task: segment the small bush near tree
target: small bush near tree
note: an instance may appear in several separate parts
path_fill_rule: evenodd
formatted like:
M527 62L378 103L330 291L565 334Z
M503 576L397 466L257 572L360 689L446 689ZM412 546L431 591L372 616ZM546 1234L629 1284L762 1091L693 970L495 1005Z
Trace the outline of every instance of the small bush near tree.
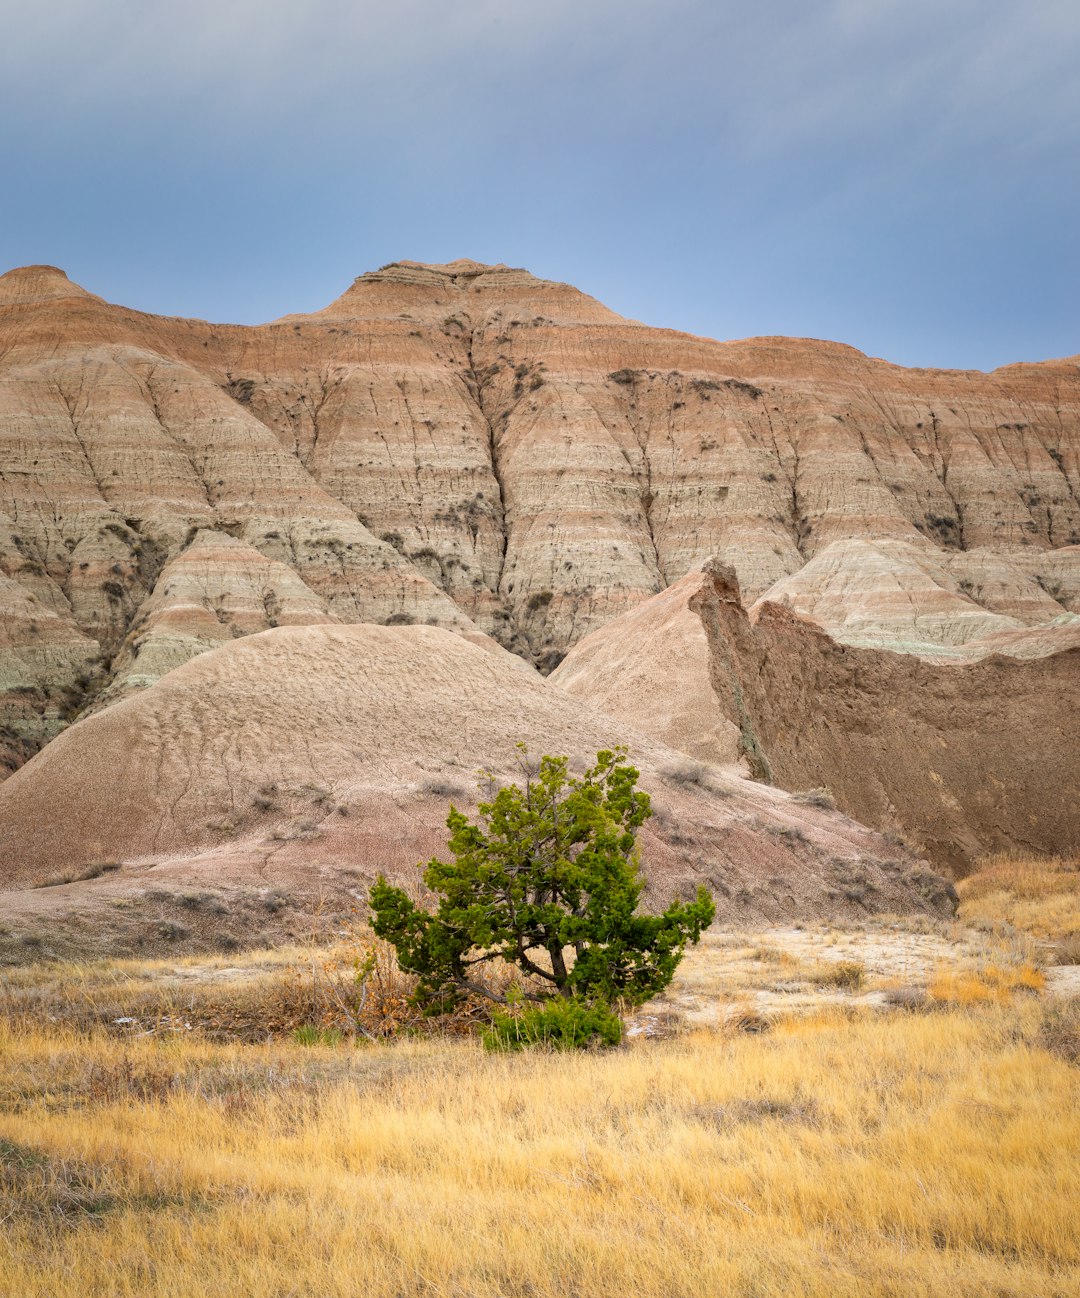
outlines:
M517 1014L496 1009L492 1014L490 1026L483 1028L482 1038L487 1048L497 1050L516 1050L536 1046L567 1050L596 1046L617 1046L622 1038L622 1021L603 1001L590 1004L577 997L566 998L556 996L540 1005L529 1006Z
M395 948L400 969L417 977L416 999L432 1013L446 1012L465 996L478 994L507 1007L488 1032L488 1044L512 1046L542 1042L572 1046L595 1040L612 1044L612 1004L637 1005L668 986L688 942L696 942L716 913L710 894L700 887L693 902L674 902L659 916L637 912L643 885L637 866L636 832L651 813L648 795L635 789L639 774L622 749L598 752L594 765L581 778L568 775L568 758L545 756L533 771L522 746L524 784L499 787L490 801L480 802L475 823L452 805L447 819L451 863L433 858L424 869L424 880L438 901L430 911L380 876L371 892L372 929ZM478 979L479 970L490 961L505 961L521 970L522 983L502 994ZM573 1005L553 1006L555 997Z

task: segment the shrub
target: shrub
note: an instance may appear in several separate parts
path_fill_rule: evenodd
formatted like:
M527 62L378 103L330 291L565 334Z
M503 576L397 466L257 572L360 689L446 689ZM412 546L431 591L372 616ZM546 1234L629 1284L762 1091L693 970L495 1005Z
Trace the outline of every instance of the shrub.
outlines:
M825 787L820 787L809 790L792 793L792 800L799 804L813 807L818 809L832 811L836 810L836 803L830 792Z
M1051 1003L1044 1009L1038 1036L1038 1043L1043 1049L1073 1065L1080 1065L1080 1000L1062 998Z
M841 961L818 970L812 975L810 981L819 987L834 987L841 990L850 991L859 990L863 985L865 970L862 963L855 961Z
M225 386L225 391L235 400L241 404L247 405L251 403L255 389L255 381L249 378L232 378L230 375Z
M433 1012L444 1012L472 992L509 1006L514 997L492 992L476 977L489 962L507 962L542 990L516 989L517 998L542 1003L550 997L640 1004L668 986L688 941L696 943L716 912L708 892L699 886L695 901L673 903L660 915L638 914L637 906L644 884L637 870L636 831L651 812L649 796L634 789L638 775L621 749L598 752L594 765L580 778L568 776L568 758L546 756L533 768L521 744L525 785L500 787L491 801L479 803L477 824L452 806L447 818L453 862L430 860L422 877L439 902L432 912L380 876L370 892L373 932L393 945L401 970L419 977L415 996Z
M517 1013L496 1010L493 1014L491 1024L482 1031L483 1044L490 1050L517 1050L533 1047L544 1047L556 1050L570 1050L588 1047L614 1047L622 1040L622 1022L604 1001L589 1003L574 997L566 999L556 997L538 1006L527 1007Z
M541 652L536 658L536 668L543 675L548 675L555 670L566 657L564 652L554 649L548 649Z
M423 781L419 787L422 794L440 798L459 798L465 796L466 790L462 785L441 776L432 776Z
M762 389L753 384L737 379L731 378L724 381L724 385L731 390L742 394L753 400L761 399L763 393Z
M701 786L707 782L708 772L708 767L697 761L690 761L662 769L661 774L664 779L678 785L688 785Z
M907 877L918 893L931 905L937 907L947 907L953 915L957 912L959 905L958 893L952 882L936 874L921 865L917 865L910 870Z
M735 1005L728 1013L724 1023L728 1031L754 1035L770 1032L774 1025L773 1019L767 1014L750 1005Z
M1056 965L1063 966L1080 965L1080 933L1074 933L1066 936L1056 943L1053 953L1053 961Z
M120 862L102 862L89 865L79 872L72 872L62 876L54 877L32 886L40 889L66 885L71 883L90 881L101 877L106 874L121 869Z

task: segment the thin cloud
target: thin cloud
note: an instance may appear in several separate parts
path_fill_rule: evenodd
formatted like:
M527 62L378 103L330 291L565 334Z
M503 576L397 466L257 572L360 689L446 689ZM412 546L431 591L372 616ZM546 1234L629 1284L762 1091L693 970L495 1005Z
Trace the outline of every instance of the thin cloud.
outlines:
M45 0L35 5L1 0L0 127L5 159L0 262L64 262L97 291L147 307L255 319L326 301L351 274L397 256L505 260L580 282L629 315L726 335L791 331L843 338L875 352L900 355L903 332L924 339L931 328L995 339L991 359L1075 351L1075 211L1080 198L1080 5L1068 0L630 0L186 0ZM956 304L944 323L941 300Z
M128 129L205 131L211 147L215 120L253 132L304 119L331 136L360 121L386 134L463 113L478 136L505 134L506 124L565 115L603 133L629 128L722 135L747 150L774 152L932 125L940 144L996 134L1009 140L1072 141L1080 130L1080 79L1071 73L1080 50L1080 6L1058 0L866 0L760 0L757 5L680 0L558 0L516 4L501 0L308 0L184 0L165 6L127 0L55 0L8 15L0 54L1 98L18 107L22 127L98 117Z

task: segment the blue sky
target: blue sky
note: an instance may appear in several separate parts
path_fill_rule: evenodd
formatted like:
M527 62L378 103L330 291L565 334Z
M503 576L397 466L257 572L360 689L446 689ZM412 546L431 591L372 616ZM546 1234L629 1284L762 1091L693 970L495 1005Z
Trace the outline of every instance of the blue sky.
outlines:
M91 291L142 310L252 323L327 304L359 273L395 259L501 261L573 283L629 317L721 338L774 333L836 338L900 363L982 368L1080 351L1080 4L1067 0L383 0L0 0L0 264L56 263Z

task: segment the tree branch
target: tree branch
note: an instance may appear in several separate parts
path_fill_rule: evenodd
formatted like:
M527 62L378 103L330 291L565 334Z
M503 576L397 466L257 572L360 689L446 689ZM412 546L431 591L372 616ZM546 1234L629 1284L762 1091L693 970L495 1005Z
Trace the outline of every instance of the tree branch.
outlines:
M479 984L473 983L457 975L453 975L453 982L463 990L486 997L494 1002L509 1006L514 1003L510 999ZM541 1003L547 998L521 990L521 996L525 999Z
M552 982L556 981L555 977L533 962L525 953L525 949L519 947L519 953L518 957L520 965L529 972L546 980Z

